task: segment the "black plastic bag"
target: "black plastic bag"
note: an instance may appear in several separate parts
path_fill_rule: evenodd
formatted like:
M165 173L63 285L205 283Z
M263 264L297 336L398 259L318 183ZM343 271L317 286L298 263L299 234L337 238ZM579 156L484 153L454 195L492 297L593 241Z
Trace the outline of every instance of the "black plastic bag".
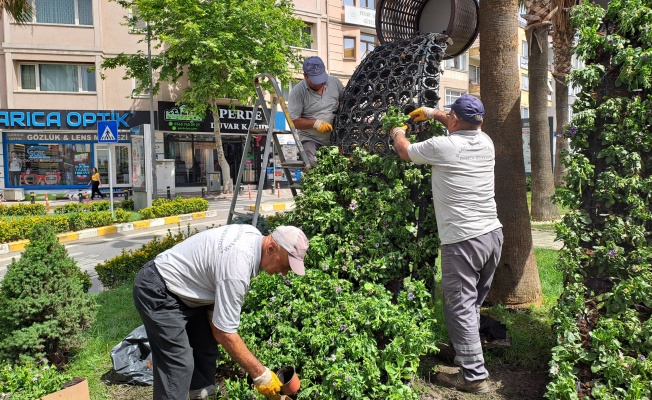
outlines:
M120 343L113 348L110 353L113 366L115 373L112 378L117 383L123 383L145 385L153 386L153 369L151 350L144 326L144 324L135 329Z

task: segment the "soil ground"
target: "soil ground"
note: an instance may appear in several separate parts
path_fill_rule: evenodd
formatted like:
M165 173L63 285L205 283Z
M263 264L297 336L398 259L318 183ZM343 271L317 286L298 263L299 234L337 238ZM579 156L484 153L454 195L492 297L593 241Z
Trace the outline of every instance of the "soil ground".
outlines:
M435 376L438 371L452 373L458 371L455 367L435 357L422 360L422 370L427 372L414 383L414 387L420 395L420 400L538 400L544 398L545 388L548 382L548 375L546 370L530 371L508 365L494 365L489 368L492 390L489 394L474 395L439 386L436 382ZM151 387L125 385L108 385L109 397L116 400L139 400L151 398L152 394Z

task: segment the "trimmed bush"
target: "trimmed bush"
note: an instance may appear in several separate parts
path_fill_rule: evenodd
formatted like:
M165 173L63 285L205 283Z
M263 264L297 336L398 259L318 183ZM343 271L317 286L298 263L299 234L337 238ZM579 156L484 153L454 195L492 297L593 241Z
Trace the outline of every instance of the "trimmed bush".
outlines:
M145 208L139 211L145 219L149 219L196 212L205 211L208 209L208 201L201 198L197 198L183 199L179 197L173 200L161 199L153 200L153 206Z
M51 226L47 224L37 224L29 235L30 242L18 261L14 260L8 267L6 274L0 285L0 355L3 360L16 361L30 361L39 360L45 357L57 365L65 364L70 354L80 348L84 334L90 327L95 318L95 304L93 298L84 291L84 283L80 277L80 272L75 260L69 257L64 246L60 244Z
M185 233L181 231L174 235L169 229L166 236L161 239L155 238L137 250L122 250L121 255L115 257L102 264L98 264L95 269L98 274L98 278L105 288L110 289L114 288L122 283L133 280L136 274L145 263L154 258L160 253L172 247L186 238L198 232L195 228L194 232L189 230Z
M42 204L18 204L14 205L0 205L0 216L29 216L46 215L46 206Z

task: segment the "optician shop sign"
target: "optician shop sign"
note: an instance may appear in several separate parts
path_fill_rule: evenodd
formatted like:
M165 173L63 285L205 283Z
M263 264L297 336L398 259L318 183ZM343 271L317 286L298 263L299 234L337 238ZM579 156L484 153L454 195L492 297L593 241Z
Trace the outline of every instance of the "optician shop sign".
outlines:
M190 108L184 105L177 105L173 102L158 102L159 116L159 121L158 130L186 132L214 132L214 123L212 113L208 110L204 119L192 113ZM253 114L253 107L244 107L238 106L231 108L225 105L217 107L220 120L220 133L246 133ZM261 111L258 111L256 118L256 124L255 128L267 128Z
M128 129L143 124L149 123L149 112L145 111L133 111L129 110L125 111L105 110L30 110L18 109L12 110L0 109L0 129L25 130L97 130L97 121L106 121L113 120L118 121L118 129Z

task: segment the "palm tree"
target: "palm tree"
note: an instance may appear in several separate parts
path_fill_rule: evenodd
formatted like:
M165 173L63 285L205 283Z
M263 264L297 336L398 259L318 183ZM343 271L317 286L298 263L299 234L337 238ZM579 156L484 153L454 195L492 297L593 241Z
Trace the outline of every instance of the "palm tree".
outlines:
M568 79L571 69L571 61L574 44L575 29L571 28L569 16L571 8L576 4L576 0L552 0L552 7L558 9L552 19L553 27L553 43L554 65L556 116L556 133L557 131L556 143L554 175L554 182L556 187L562 185L566 173L565 168L561 162L561 153L569 149L569 144L567 139L563 135L565 128L569 121L568 115Z
M548 83L548 37L552 24L551 19L556 10L551 8L551 0L525 0L525 5L527 12L523 16L527 21L526 30L529 52L528 71L530 87L529 97L530 109L530 121L532 170L531 174L532 184L531 218L537 221L558 219L558 209L551 199L555 192L554 177L553 173L547 111Z
M504 239L503 253L487 301L515 306L540 303L542 298L541 286L536 261L534 255L530 221L527 203L520 111L520 88L518 78L517 51L516 46L518 34L518 0L481 0L480 5L480 47L482 64L487 66L481 69L481 97L492 101L485 100L485 120L482 129L489 134L494 142L496 150L496 200L498 211L498 216L504 227Z
M6 11L9 15L16 23L21 24L31 21L32 17L33 10L31 5L31 1L21 0L0 0L0 9Z

